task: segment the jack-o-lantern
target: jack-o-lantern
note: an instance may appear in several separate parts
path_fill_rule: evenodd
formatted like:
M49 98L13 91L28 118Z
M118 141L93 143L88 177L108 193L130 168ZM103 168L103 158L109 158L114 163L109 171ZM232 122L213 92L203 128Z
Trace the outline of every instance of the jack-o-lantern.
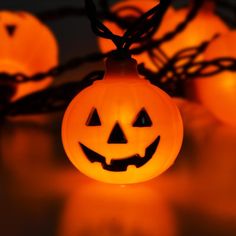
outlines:
M203 78L197 79L192 82L193 86L193 90L195 97L199 100L220 120L231 125L236 126L236 72L223 72L208 78ZM229 57L236 58L236 47L235 43L236 37L236 30L221 36L217 39L211 43L204 55L207 60L212 60L216 58Z
M160 48L170 57L180 50L188 47L192 47L200 45L204 41L212 39L215 34L227 32L229 29L218 16L214 14L214 8L213 4L207 1L193 21L188 25L184 31L178 34L175 38L170 41L164 43ZM176 28L179 23L183 22L188 13L191 8L186 8L175 10L172 6L167 11L157 32L153 38L155 39L160 38L167 33L171 32ZM112 7L112 12L118 12L118 15L123 18L140 15L139 12L132 9L132 5L135 8L140 9L141 12L146 12L158 3L159 1L152 0L148 1L132 0L123 0ZM135 55L135 59L140 63L145 63L146 66L151 69L156 70L158 69L146 51L139 55ZM99 46L102 52L106 52L114 49L114 45L106 39L99 38L98 40ZM113 32L119 35L123 35L124 30L120 28L117 24L107 21L103 23ZM135 47L138 45L134 45Z
M18 73L22 73L28 76L30 76L40 72L45 72L52 67L56 66L58 63L58 50L57 43L54 36L47 26L42 23L36 18L30 14L25 12L19 12L1 11L0 16L0 72L12 74ZM36 82L28 82L15 85L8 84L8 81L2 83L1 88L9 87L9 91L11 91L10 98L8 99L14 100L22 96L44 88L52 82L52 78L47 78Z
M182 120L178 109L172 99L164 92L150 83L145 79L139 77L136 68L137 64L135 60L131 59L117 60L112 57L107 60L107 71L103 80L97 81L92 85L81 92L73 99L66 112L63 120L62 131L63 144L68 157L77 168L86 175L97 180L110 183L123 184L135 183L148 180L164 172L174 161L181 147L183 134Z

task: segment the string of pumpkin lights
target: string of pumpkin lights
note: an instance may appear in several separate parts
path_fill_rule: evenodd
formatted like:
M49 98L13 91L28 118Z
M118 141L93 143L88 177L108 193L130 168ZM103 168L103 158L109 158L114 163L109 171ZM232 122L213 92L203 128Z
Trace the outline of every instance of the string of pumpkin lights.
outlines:
M136 47L129 50L129 54L139 54L147 50L152 59L158 61L158 63L163 62L158 71L154 72L141 63L139 66L139 72L150 80L153 84L157 85L172 95L183 95L180 91L179 83L184 80L189 79L201 78L206 77L226 71L236 71L236 59L223 57L208 61L196 61L195 58L206 50L211 41L204 42L200 45L195 47L182 49L173 56L164 61L159 58L159 54L152 53L164 43L171 40L183 31L191 22L194 19L201 8L203 1L194 1L194 5L184 21L177 25L173 31L166 34L161 38L149 40L152 33L158 30L158 25L161 21L161 17L156 24L150 24L149 15L145 18L145 24L149 23L149 28L153 31L147 33L148 37L144 37L142 43ZM5 106L1 113L3 116L11 115L45 113L53 111L57 111L64 110L67 106L69 102L74 95L73 91L82 89L93 81L102 77L103 71L91 73L80 81L71 83L67 83L56 87L48 88L43 91L28 95L20 99ZM74 58L63 64L50 69L49 71L38 73L32 76L28 76L20 73L14 74L0 73L0 84L7 80L10 83L14 84L23 83L30 81L39 81L49 76L58 77L66 72L77 68L86 63L91 63L99 61L109 56L112 52L106 53L94 53L81 57ZM77 9L73 10L68 8L49 13L50 11L43 14L39 14L39 18L46 20L57 18L58 14L64 12L61 16L77 15L80 16L85 15L85 9ZM113 14L109 9L107 1L101 1L103 9L102 14L98 14L98 17L102 16L119 24L124 26L124 19L119 18L117 14ZM153 8L152 11L158 10L158 17L164 14L171 1L162 1L166 3ZM140 37L133 37L137 30L130 33L127 39L134 38L133 42L138 41ZM183 59L187 61L183 65L179 66L179 62ZM111 34L112 38L115 35ZM68 91L66 93L61 91ZM77 89L71 89L72 87Z
M45 78L50 76L55 77L59 76L68 71L72 69L78 68L80 66L88 62L95 62L100 60L108 56L113 52L109 52L105 54L101 53L93 53L89 55L82 57L77 57L70 60L64 64L55 67L46 72L37 73L37 74L30 76L25 75L21 73L13 74L4 73L0 73L0 82L4 82L6 80L12 83L23 83L31 81L39 81ZM149 50L155 48L159 46L163 43L172 39L179 33L185 29L189 23L193 20L200 8L203 2L203 0L194 2L197 3L193 6L192 11L188 15L185 20L185 21L178 25L174 31L169 33L165 35L160 39L156 40L148 40L148 44L139 46L129 51L131 55L135 54L139 54L144 51ZM171 1L166 1L164 10L161 5L157 8L159 12L163 12L162 15L164 14L168 6L170 5ZM112 37L116 36L111 33L110 31L110 36ZM117 36L121 40L122 42L122 37ZM151 27L156 27L154 23ZM107 37L107 34L102 36Z

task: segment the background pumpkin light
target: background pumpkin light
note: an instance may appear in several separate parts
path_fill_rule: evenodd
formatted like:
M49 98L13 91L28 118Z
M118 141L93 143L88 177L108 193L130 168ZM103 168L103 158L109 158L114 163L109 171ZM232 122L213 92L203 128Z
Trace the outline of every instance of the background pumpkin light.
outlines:
M1 38L0 43L0 72L4 72L12 74L21 73L30 76L40 72L45 72L58 64L58 50L57 43L54 36L47 26L42 23L34 16L26 12L20 12L0 11L0 34ZM11 100L14 100L25 95L42 89L48 86L53 81L50 77L37 82L30 82L18 84L14 93L11 97Z
M206 78L197 79L193 81L193 90L196 98L200 100L218 119L231 125L236 126L236 73L227 71L210 77ZM227 57L236 57L236 47L235 43L236 39L236 31L233 31L221 36L217 39L211 43L204 55L207 60L212 60L216 58Z
M154 86L144 78L140 78L136 70L136 62L132 59L119 60L119 61L109 58L107 61L107 71L104 79L96 82L81 92L73 99L66 112L63 120L62 129L62 134L63 144L69 158L72 162L81 172L94 179L109 183L124 184L135 183L148 180L164 172L175 160L182 144L183 132L182 120L179 112L174 102L168 95L158 88Z
M215 4L210 0L205 2L203 6L200 10L197 15L185 29L184 31L177 35L174 39L163 44L162 48L168 56L173 56L174 54L182 49L190 47L195 47L199 45L205 41L211 40L214 35L228 32L229 30L228 26L221 20L219 16L216 15L215 10ZM166 15L162 22L161 26L157 33L156 37L158 38L171 31L174 30L179 23L183 22L187 15L190 10L190 7L184 7L186 8L176 9L172 8L172 11L168 10Z

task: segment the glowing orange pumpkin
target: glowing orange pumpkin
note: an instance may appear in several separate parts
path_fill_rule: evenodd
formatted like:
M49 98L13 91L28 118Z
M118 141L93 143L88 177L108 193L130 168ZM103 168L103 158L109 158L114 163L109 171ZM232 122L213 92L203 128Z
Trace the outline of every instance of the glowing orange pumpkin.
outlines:
M196 94L196 97L215 115L218 119L231 125L236 126L236 72L224 72L213 76L209 78L196 79L193 83L194 87L193 88ZM235 42L236 38L236 31L233 31L220 37L211 43L204 55L207 60L211 60L216 58L225 57L231 57L236 58L236 46Z
M69 106L65 114L62 127L62 134L63 144L67 154L71 161L81 172L94 179L110 183L125 184L140 182L148 180L164 172L175 160L182 143L183 130L181 117L177 108L173 101L168 95L158 88L152 85L146 80L138 76L136 69L136 62L133 60L120 60L108 59L107 64L107 71L104 79L96 82L91 86L84 90L75 97Z
M177 52L182 49L189 47L197 46L203 42L212 38L215 34L220 33L226 33L229 29L217 15L215 15L213 9L214 9L213 5L206 3L195 19L191 22L185 30L179 34L172 40L168 42L163 44L161 48L169 56L173 56ZM173 31L180 22L183 22L188 13L191 8L184 8L179 10L175 10L174 8L170 7L165 15L161 25L157 32L154 36L154 39L160 38L167 33ZM112 7L112 11L118 11L121 17L133 16L137 16L137 12L134 11L127 7L133 6L139 9L143 12L147 11L151 8L158 3L158 1L152 0L148 1L130 0L123 1L119 2ZM150 57L146 52L140 55L135 55L135 59L140 63L144 63L149 69L157 70L157 68L150 58ZM102 52L106 52L114 49L114 45L110 42L108 40L99 38L98 40L99 46ZM119 35L123 35L123 30L114 23L105 21L105 25L113 32ZM123 9L127 8L127 10Z
M58 63L58 50L57 43L53 35L47 26L46 26L33 16L31 14L24 12L18 12L2 11L0 14L0 38L1 36L0 45L0 72L6 72L11 74L20 73L30 76L39 72L45 72L52 67L56 66ZM38 82L28 82L17 85L16 90L12 96L12 101L22 96L44 88L52 82L52 78L47 78Z

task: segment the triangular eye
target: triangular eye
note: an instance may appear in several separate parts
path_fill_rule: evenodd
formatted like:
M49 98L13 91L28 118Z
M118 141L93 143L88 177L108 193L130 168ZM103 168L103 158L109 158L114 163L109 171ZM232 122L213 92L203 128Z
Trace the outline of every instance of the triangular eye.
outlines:
M91 112L90 113L90 114L86 122L86 126L101 126L101 122L96 108L93 108Z
M16 25L6 25L5 27L7 32L10 37L12 37L14 34L16 29Z
M150 127L152 126L152 122L146 110L144 109L146 108L142 108L140 112L138 114L133 124L133 127Z

